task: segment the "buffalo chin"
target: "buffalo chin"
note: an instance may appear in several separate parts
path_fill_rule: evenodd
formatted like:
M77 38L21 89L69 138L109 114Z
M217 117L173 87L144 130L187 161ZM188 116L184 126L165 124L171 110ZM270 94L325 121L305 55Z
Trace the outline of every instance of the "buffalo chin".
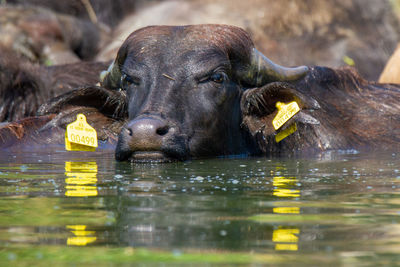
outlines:
M183 161L188 159L189 154L186 150L182 149L177 149L155 150L131 150L123 145L123 142L119 141L116 148L115 153L115 159L118 161L128 161L136 163L166 163L170 162Z
M167 163L177 161L178 159L171 158L160 151L136 151L131 154L128 160L132 162L139 163Z

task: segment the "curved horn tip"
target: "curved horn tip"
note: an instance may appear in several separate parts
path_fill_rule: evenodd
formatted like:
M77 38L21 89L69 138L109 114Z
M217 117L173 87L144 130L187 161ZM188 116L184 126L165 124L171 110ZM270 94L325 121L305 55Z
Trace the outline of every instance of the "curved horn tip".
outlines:
M296 80L303 77L310 71L309 67L302 65L304 66L300 66L292 68L293 72L291 76L287 78L290 78L292 80Z
M307 74L309 70L308 66L288 67L284 67L274 62L260 52L255 48L253 48L252 53L252 58L251 63L253 67L253 70L257 76L257 83L263 80L268 80L293 81L301 78Z
M103 82L105 78L108 74L109 72L106 70L102 70L104 71L101 71L99 79L100 83L104 83Z
M110 74L114 66L115 61L113 61L109 66L107 69L108 70L103 70L100 74L100 83L103 83L105 78Z
M100 81L101 85L107 88L111 89L115 89L119 88L120 82L121 72L118 65L115 60L113 61L107 70L102 72L100 75Z

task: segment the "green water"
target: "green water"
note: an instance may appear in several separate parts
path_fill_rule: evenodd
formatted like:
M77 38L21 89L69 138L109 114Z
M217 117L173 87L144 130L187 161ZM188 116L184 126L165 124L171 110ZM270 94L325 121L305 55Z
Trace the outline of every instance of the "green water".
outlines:
M114 266L312 266L400 266L400 153L376 153L360 154L353 151L328 153L310 158L277 159L253 158L196 160L191 162L152 165L115 162L112 152L33 152L27 153L1 153L0 158L0 266Z

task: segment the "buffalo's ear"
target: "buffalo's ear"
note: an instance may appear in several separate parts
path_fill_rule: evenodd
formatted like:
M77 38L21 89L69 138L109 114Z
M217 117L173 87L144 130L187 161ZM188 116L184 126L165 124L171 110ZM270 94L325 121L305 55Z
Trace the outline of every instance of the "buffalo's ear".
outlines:
M123 120L127 117L127 98L124 92L111 90L96 86L89 86L71 91L51 99L48 103L42 105L38 110L37 116L38 115L57 114L70 107L82 107L93 108L108 117L116 119Z
M41 131L47 131L50 129L58 128L65 129L68 124L76 120L78 114L81 113L85 115L89 124L96 129L99 140L116 140L122 126L125 122L128 116L127 107L127 100L124 92L106 89L101 87L94 86L90 86L68 92L53 99L39 108L38 113L40 116L52 114L57 114L51 121L41 128Z
M291 118L282 128L288 127L293 121L295 121L307 124L319 124L319 121L310 115L310 111L315 110L320 108L318 102L314 99L299 92L292 84L283 82L273 82L259 88L248 89L243 94L241 101L241 109L243 117L243 123L253 136L258 133L262 132L264 136L277 133L272 124L272 122L278 111L276 105L277 102L286 103L296 101L300 108L300 112Z

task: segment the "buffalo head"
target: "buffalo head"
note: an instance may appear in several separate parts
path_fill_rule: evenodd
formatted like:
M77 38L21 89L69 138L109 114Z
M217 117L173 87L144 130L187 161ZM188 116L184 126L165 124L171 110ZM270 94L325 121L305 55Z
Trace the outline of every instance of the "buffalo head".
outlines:
M176 159L183 160L191 157L218 156L258 152L258 148L251 135L252 131L246 123L259 112L266 101L276 101L280 97L287 99L299 98L289 86L290 82L303 77L308 71L307 67L286 68L275 64L256 50L248 34L240 28L223 25L195 25L191 26L155 26L143 28L132 33L121 46L115 60L103 77L102 85L108 89L119 90L125 95L128 104L129 120L120 133L116 151L116 160L151 161L168 161ZM282 93L276 94L278 87L282 89ZM275 110L268 110L263 113L271 113Z

